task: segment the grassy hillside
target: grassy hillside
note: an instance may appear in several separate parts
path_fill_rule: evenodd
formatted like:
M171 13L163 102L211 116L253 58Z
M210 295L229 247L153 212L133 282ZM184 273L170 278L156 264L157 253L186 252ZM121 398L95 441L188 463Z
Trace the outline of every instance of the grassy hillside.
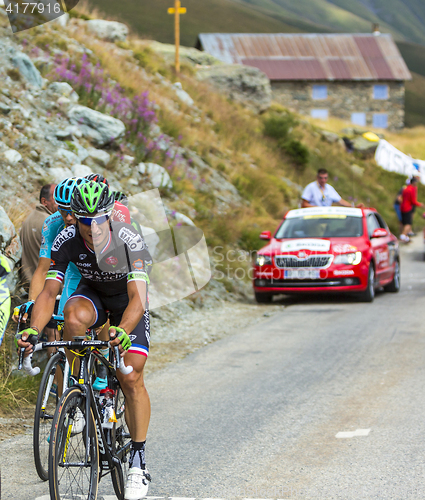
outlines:
M425 43L425 3L421 0L299 0L295 2L291 0L242 0L247 4L256 6L269 12L298 20L307 20L335 32L370 32L371 23L379 23L383 31L392 33L397 39L420 43Z
M276 18L256 10L247 5L229 0L208 0L208 2L201 2L197 0L183 0L181 4L189 10L181 19L181 41L183 45L194 46L199 32L262 32L266 33L283 32L296 32L302 29L287 24L282 17ZM144 38L149 38L166 43L174 43L174 17L167 14L167 8L173 6L173 0L157 0L153 2L148 0L121 0L119 10L116 7L116 0L88 0L89 7L98 9L108 15L122 20L128 24L136 34Z

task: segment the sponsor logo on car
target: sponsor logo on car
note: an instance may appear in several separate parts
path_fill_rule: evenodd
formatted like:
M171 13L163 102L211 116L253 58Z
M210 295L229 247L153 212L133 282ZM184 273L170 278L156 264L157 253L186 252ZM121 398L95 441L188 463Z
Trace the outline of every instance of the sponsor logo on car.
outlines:
M312 239L306 238L304 239L300 239L283 242L281 246L281 251L294 252L300 250L309 250L314 251L325 252L329 251L330 247L330 240Z
M333 252L337 254L343 254L347 253L356 252L357 251L357 247L349 244L334 244L332 248Z
M334 276L346 276L353 275L355 274L354 270L334 270L333 272Z

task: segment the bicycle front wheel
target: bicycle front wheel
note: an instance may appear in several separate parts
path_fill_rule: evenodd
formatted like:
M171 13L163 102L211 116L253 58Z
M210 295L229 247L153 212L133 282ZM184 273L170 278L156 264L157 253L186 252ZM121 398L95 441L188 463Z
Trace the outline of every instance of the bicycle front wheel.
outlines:
M117 421L114 425L112 433L112 444L115 452L120 460L120 465L114 468L111 473L111 477L114 489L118 500L124 500L124 481L126 480L128 472L128 465L131 439L128 427L125 418L125 396L120 386L118 388L115 400L115 409Z
M52 500L95 500L97 496L99 473L99 457L98 440L95 426L95 422L92 410L86 416L86 399L79 386L73 386L64 393L54 417L50 441L49 462L49 478L50 496ZM89 430L87 443L86 436L86 425Z
M59 352L52 356L46 366L40 385L37 398L34 420L33 439L33 447L35 464L38 475L44 481L48 481L49 442L52 423L54 416L61 394L60 388L63 382L63 374L64 354Z

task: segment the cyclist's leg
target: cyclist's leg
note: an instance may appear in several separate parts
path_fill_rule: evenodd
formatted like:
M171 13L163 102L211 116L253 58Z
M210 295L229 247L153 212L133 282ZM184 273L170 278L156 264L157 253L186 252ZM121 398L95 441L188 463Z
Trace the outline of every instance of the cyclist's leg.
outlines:
M106 323L107 319L106 313L99 298L94 290L85 285L80 285L68 300L65 306L64 311L65 324L64 327L64 340L73 340L73 336L85 336L86 332L88 328L96 328ZM71 366L73 361L72 353L66 352ZM74 375L78 369L78 366L74 366Z
M147 495L150 477L146 467L145 454L145 445L150 416L150 399L144 383L143 373L148 354L150 337L149 328L149 312L145 311L144 315L139 323L130 335L132 346L125 356L125 363L133 367L133 371L128 375L123 376L120 372L116 373L125 396L125 417L131 436L131 445L128 477L125 492L125 498L134 499ZM117 324L116 319L112 318L110 323Z

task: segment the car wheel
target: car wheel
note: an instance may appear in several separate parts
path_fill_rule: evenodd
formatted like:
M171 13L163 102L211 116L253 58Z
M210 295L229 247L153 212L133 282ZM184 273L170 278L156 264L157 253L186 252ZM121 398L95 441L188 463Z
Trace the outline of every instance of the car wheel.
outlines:
M389 284L384 287L385 291L393 293L395 293L399 292L400 288L400 265L399 261L395 261L395 267L393 279Z
M271 294L263 293L259 293L255 292L255 298L257 303L262 304L268 304L272 302L272 296Z
M375 273L373 264L371 263L369 267L368 279L368 283L367 287L365 291L361 293L360 298L362 302L373 302L373 301L375 297Z

